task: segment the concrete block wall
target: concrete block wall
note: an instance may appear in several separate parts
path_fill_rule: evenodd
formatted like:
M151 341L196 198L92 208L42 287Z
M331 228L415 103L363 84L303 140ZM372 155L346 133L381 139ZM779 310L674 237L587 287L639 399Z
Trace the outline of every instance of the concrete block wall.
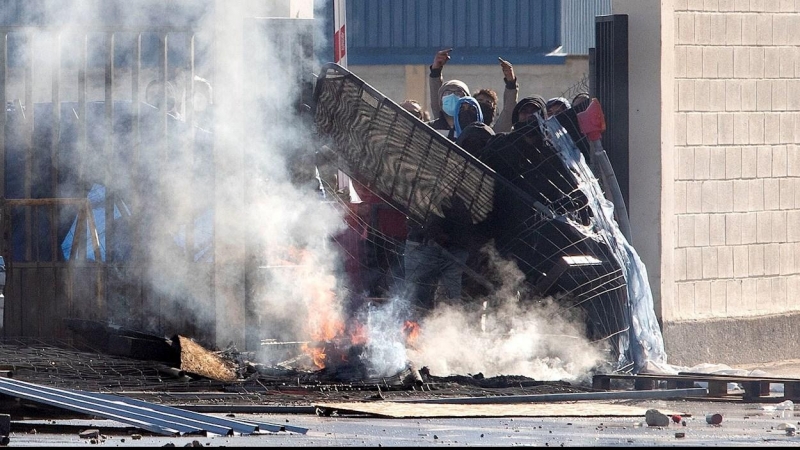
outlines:
M663 312L664 320L688 320L760 316L800 310L800 268L796 255L800 254L800 110L800 1L676 0L674 4L674 214L676 222L673 245L675 298Z
M775 336L794 338L800 336L800 190L800 1L714 0L614 0L611 13L629 15L630 176L632 244L646 265L669 363L680 365L707 363L733 364L767 362L800 357L800 348L774 345Z

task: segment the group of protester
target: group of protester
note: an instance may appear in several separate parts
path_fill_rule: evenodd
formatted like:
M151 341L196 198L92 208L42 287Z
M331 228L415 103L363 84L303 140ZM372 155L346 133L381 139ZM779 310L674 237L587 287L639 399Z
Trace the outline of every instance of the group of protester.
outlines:
M430 95L431 115L427 113L418 100L408 99L400 104L403 108L455 143L507 179L512 181L522 175L505 151L500 155L496 148L531 144L536 147L535 139L542 139L541 133L531 131L540 129L540 120L567 114L564 127L578 138L575 114L588 106L590 98L587 93L579 93L571 101L561 96L546 101L542 96L534 95L518 100L519 86L511 63L500 58L504 86L502 107L498 113L498 93L492 89L482 88L471 93L466 83L455 79L445 81L442 75L443 69L450 58L450 48L437 52L430 67ZM424 225L407 221L402 263L403 293L420 312L434 309L437 292L444 300L459 300L462 296L462 277L469 258L476 252L474 235L478 233L468 216L458 218L459 208L452 208L447 219L435 218ZM558 193L539 192L542 200L551 203ZM527 159L534 158L522 147L518 153ZM487 145L502 141L504 145ZM588 149L580 148L586 153Z

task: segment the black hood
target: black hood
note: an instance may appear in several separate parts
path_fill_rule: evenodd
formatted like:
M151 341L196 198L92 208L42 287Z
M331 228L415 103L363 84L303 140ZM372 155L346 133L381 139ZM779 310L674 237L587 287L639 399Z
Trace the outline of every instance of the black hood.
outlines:
M495 134L492 128L482 122L478 122L476 121L465 127L456 140L456 144L476 156L485 147L488 142Z
M520 110L525 106L529 104L535 104L540 110L543 116L546 117L546 103L545 99L541 96L535 95L536 96L526 97L520 100L515 106L512 113L512 127L518 123Z

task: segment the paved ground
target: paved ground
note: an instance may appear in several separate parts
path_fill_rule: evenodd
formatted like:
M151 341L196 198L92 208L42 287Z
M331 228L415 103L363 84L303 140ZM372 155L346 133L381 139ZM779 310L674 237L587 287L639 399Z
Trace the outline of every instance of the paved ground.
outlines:
M667 427L647 427L643 417L481 418L457 419L395 419L364 417L323 417L311 414L237 415L237 419L288 424L309 429L306 434L280 432L266 435L226 437L165 437L146 435L135 441L126 432L116 432L111 423L99 421L84 423L101 429L106 438L96 443L78 437L77 432L48 433L40 430L35 434L15 431L10 437L10 446L166 446L191 446L193 441L204 447L231 446L241 447L286 446L308 447L317 446L349 447L356 446L570 446L627 447L660 446L800 446L800 436L787 434L781 427L788 423L798 425L794 414L772 410L773 405L709 402L703 401L638 401L620 403L669 411L682 411L691 415L683 418L687 425L671 422ZM721 414L724 420L718 425L709 425L704 416L712 412ZM75 421L76 430L83 424Z
M10 446L89 446L96 445L122 447L135 446L172 446L237 447L289 446L301 447L410 446L498 446L603 447L699 447L773 447L800 446L800 436L785 428L800 427L800 411L785 409L776 400L760 403L746 403L740 400L644 400L612 400L604 403L643 410L654 409L670 414L681 414L680 422L670 421L667 426L647 426L644 416L588 416L579 414L563 417L514 417L515 404L508 405L509 417L437 418L413 418L397 419L344 413L327 417L301 408L301 400L294 405L303 413L235 414L237 420L287 425L308 429L307 433L280 432L249 436L196 436L166 437L143 433L141 439L133 440L130 428L118 423L104 420L84 421L78 420L20 421L14 422L15 431L10 435ZM742 366L736 369L765 371L774 376L794 376L800 367L797 361L784 361L778 363ZM78 437L78 431L88 428L100 429L104 437L94 442ZM710 425L705 417L709 414L720 414L723 422ZM577 402L563 402L579 411ZM231 417L226 414L214 413L220 417ZM774 392L775 397L780 395L779 389Z
M517 388L499 388L468 384L465 379L459 381L432 392L394 390L384 391L352 389L301 389L288 386L282 389L264 389L255 395L244 395L240 392L206 392L207 397L190 399L195 393L185 392L161 393L161 400L170 397L170 403L190 403L220 407L213 415L228 417L223 411L226 405L252 404L273 407L271 413L251 414L235 413L236 418L243 421L285 424L307 429L307 433L281 432L250 436L198 436L164 437L141 432L121 423L105 420L79 420L58 417L36 421L14 419L9 446L192 446L265 446L512 446L516 445L561 446L800 446L800 436L786 431L786 427L800 427L800 411L779 409L778 402L746 403L742 401L676 400L627 400L605 401L610 405L629 407L642 411L653 408L670 414L678 413L682 416L680 422L662 426L647 426L644 415L611 415L578 413L560 417L523 417L514 413L521 409L511 403L504 417L439 418L390 418L344 412L330 417L315 413L313 406L323 401L356 402L367 400L405 400L443 396L527 395L540 393L585 392L588 387L553 384L538 386L520 384ZM800 359L761 364L739 365L732 368L774 376L800 378ZM77 376L82 366L73 356L71 367L61 365L59 375L79 384L87 379ZM80 438L77 433L88 428L98 428L103 436L95 441ZM706 415L710 413L719 413L724 418L720 424L707 424ZM565 404L578 405L574 402L560 402L553 410L562 410ZM51 376L48 372L36 371L38 377ZM19 354L21 360L30 361L30 355ZM133 439L133 432L141 434L141 439ZM115 368L127 366L115 361ZM154 398L160 395L152 391L148 394Z

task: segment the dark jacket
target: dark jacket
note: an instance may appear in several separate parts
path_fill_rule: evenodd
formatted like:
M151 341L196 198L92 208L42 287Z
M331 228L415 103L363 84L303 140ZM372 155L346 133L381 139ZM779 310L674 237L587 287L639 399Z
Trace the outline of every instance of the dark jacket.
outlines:
M456 144L468 151L472 155L477 157L481 151L487 144L491 138L495 136L495 133L491 126L484 124L486 123L476 121L465 127L456 140Z
M591 160L590 157L590 148L589 141L585 135L580 130L577 115L579 111L574 108L570 108L565 111L555 116L560 124L567 132L583 155L588 165Z
M446 119L446 114L441 111L439 117L426 123L436 130L450 130L451 128Z
M470 213L464 201L456 196L445 200L441 206L441 215L431 215L424 225L409 224L408 228L409 232L407 238L410 241L424 243L436 243L447 249L470 249L473 243L474 227Z

